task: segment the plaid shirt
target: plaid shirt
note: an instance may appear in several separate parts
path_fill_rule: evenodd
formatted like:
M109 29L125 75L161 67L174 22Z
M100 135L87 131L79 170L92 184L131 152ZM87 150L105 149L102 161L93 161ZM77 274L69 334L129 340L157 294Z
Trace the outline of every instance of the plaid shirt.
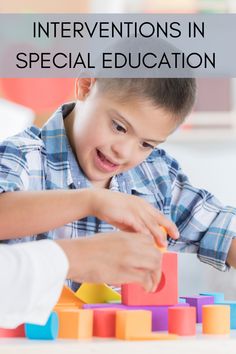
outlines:
M116 175L111 179L110 190L136 195L146 200L176 223L181 236L177 241L170 239L168 249L172 251L196 252L200 260L211 265L220 270L227 270L226 260L231 241L236 235L236 209L223 206L215 197L205 190L198 189L192 186L176 160L171 157L162 149L154 149L147 159L136 167L126 172ZM74 107L74 103L65 105L58 109L41 130L33 126L18 135L8 138L0 144L0 192L27 190L36 191L52 189L72 189L89 187L91 185L78 164L69 144L66 134L63 120ZM88 236L98 232L108 232L116 229L112 226L91 216L72 222L61 227L38 235L31 235L23 240L48 238L52 239L67 238L74 238Z

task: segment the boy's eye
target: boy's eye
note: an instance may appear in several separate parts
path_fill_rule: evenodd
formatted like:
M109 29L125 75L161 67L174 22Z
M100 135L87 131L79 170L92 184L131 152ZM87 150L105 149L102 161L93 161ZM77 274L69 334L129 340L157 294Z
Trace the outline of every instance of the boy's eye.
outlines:
M122 133L126 133L126 129L121 125L117 122L113 120L112 123L112 125L114 129L115 130Z
M156 147L146 142L143 142L142 145L143 148L146 149L153 149Z

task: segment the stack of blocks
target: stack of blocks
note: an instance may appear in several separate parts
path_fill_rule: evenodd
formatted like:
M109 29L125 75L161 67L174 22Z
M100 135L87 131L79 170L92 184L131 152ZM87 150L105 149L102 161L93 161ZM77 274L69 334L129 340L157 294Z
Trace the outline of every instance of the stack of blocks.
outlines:
M93 336L102 337L116 337L117 339L138 340L173 339L177 337L175 331L171 333L156 332L168 329L168 312L173 308L178 308L184 316L188 315L190 307L187 303L178 304L178 298L177 253L163 253L161 281L157 289L154 293L148 293L140 286L136 284L126 284L121 286L121 295L116 292L109 287L103 284L83 284L75 294L71 292L68 288L65 288L61 297L54 310L57 314L59 322L58 334L59 338L68 338L72 339L89 338ZM30 339L28 323L27 328L27 334ZM195 326L196 321L194 317L193 321ZM191 316L195 309L191 310Z
M0 336L25 336L30 339L54 339L58 337L66 339L87 339L92 337L115 338L125 340L153 340L174 339L180 336L191 336L196 334L196 323L202 323L203 334L227 334L230 330L230 309L232 314L236 313L236 302L225 302L222 294L205 293L199 296L181 298L178 304L178 293L177 254L164 252L163 256L161 280L156 292L148 293L140 286L136 284L124 284L121 288L121 295L104 284L83 284L75 294L65 286L59 300L48 320L44 326L26 324L14 330L6 330L0 329ZM231 316L231 328L236 328L236 320ZM161 331L169 331L167 333Z

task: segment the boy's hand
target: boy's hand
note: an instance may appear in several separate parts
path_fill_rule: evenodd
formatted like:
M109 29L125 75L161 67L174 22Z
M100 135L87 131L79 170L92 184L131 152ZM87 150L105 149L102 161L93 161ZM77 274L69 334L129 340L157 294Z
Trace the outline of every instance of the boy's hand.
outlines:
M78 282L102 283L113 284L138 283L147 291L153 291L157 288L161 274L161 269L162 253L158 250L152 237L139 233L134 234L127 232L115 232L113 233L104 233L98 234L92 237L72 240L58 240L56 241L62 248L66 254L69 261L69 269L68 278Z
M118 192L114 192L104 189L97 189L93 188L91 191L91 205L90 209L93 215L100 219L105 221L110 224L111 224L124 231L138 232L153 236L158 246L165 247L167 242L166 238L166 234L161 227L162 225L166 230L168 235L176 240L179 237L178 230L174 223L171 221L146 201L139 197Z

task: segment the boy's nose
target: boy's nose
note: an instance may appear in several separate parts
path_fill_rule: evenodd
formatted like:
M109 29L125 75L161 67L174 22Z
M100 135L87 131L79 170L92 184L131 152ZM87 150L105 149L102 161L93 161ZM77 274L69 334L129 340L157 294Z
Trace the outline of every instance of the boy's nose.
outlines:
M134 141L130 140L126 141L118 141L115 143L113 143L111 148L116 158L122 161L122 162L126 162L130 160L134 154L135 152L135 145Z

